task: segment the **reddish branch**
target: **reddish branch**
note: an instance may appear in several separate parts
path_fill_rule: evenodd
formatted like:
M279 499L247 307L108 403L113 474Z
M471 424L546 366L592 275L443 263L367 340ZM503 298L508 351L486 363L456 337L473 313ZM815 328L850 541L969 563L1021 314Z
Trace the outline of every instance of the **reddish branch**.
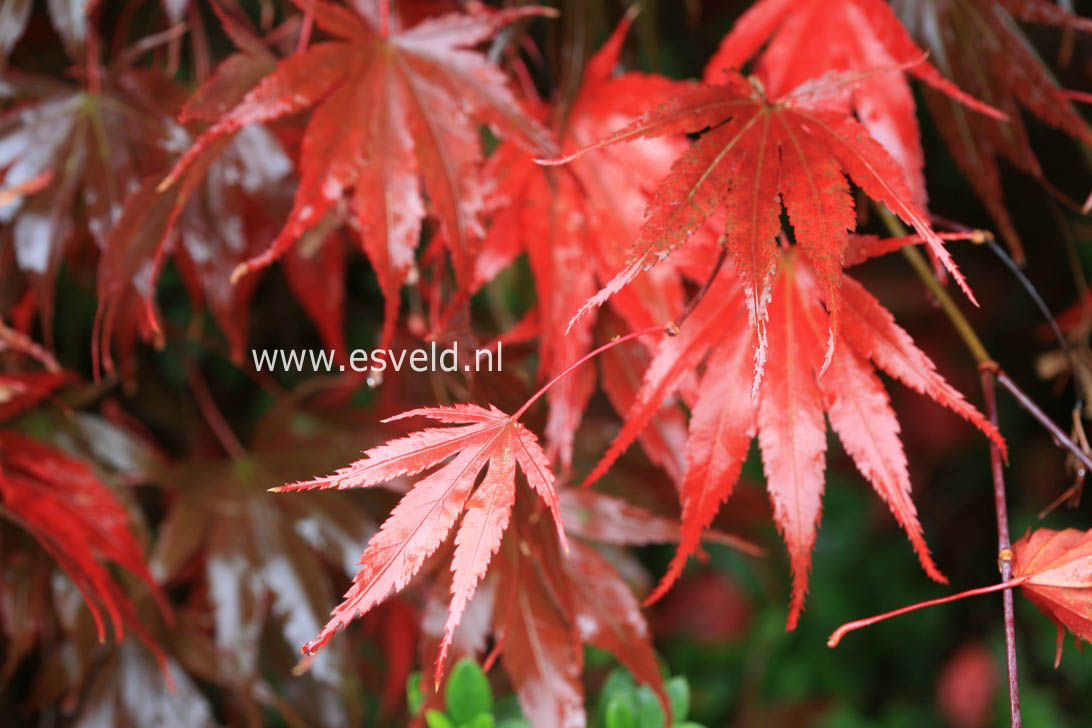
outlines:
M990 446L991 469L993 478L995 507L998 532L998 544L999 564L1003 581L1008 582L1012 579L1012 562L1013 556L1009 531L1006 495L1001 454L997 445L991 441ZM1013 728L1019 728L1022 724L1019 694L1018 673L1015 638L1015 621L1013 593L1011 587L1003 591L1003 604L1006 650L1009 685L1011 724ZM987 417L994 426L998 426L998 418L995 391L995 379L1002 376L995 362L985 362L979 366Z

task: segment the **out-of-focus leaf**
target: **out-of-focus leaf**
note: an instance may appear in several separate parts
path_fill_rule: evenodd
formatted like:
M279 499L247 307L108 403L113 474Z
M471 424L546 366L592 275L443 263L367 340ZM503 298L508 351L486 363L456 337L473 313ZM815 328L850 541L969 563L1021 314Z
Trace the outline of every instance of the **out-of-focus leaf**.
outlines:
M106 640L105 612L117 641L121 641L128 627L150 648L165 670L164 655L138 619L133 604L106 566L111 561L140 579L156 599L164 618L170 618L171 611L161 590L145 566L143 551L131 529L131 517L114 493L100 481L88 465L50 446L9 430L0 430L0 514L29 532L66 573L82 594L95 622L99 640Z
M167 658L166 669L170 676L172 688L162 679L145 653L127 641L103 664L98 666L90 680L88 691L81 703L75 724L75 728L136 728L140 726L158 726L164 728L210 728L217 725L210 703L198 687L173 659Z

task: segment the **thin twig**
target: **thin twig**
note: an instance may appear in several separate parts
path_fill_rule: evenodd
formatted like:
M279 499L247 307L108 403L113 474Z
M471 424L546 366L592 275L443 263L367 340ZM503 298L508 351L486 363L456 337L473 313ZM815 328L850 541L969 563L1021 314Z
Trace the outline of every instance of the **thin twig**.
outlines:
M1010 381L1000 371L976 333L959 308L936 278L921 252L912 246L904 246L901 250L921 279L930 290L964 342L979 367L988 418L994 426L998 426L995 390L995 378L1003 383ZM1007 507L1001 451L997 444L990 440L990 454L999 545L999 561L1003 580L1007 582L1012 578L1012 554L1008 523ZM1011 728L1022 728L1020 707L1015 638L1015 620L1012 590L1007 588L1003 593L1003 605L1009 685ZM886 208L880 207L881 216L894 235L905 234L905 228ZM1038 409L1026 396L1025 409L1029 405Z
M915 247L908 245L901 249L923 282L933 294L979 366L997 366L972 327L953 300L937 280L927 262ZM1058 445L1070 451L1087 469L1092 470L1092 458L1057 426L1001 369L996 370L996 380L1009 391L1020 405L1049 431ZM894 235L900 236L907 231L898 220L885 208L880 208L881 215Z
M989 445L998 535L998 551L1002 580L1006 582L1012 579L1012 562L1013 556L1009 531L1005 485L1001 454L998 445L991 440ZM1003 592L1003 603L1006 651L1009 684L1011 727L1018 728L1022 727L1015 636L1015 619L1013 594L1011 588ZM995 428L999 427L994 380L1001 375L995 362L988 362L980 365L980 375L987 416Z
M997 381L1013 396L1017 403L1037 420L1052 436L1056 444L1069 450L1078 461L1088 469L1092 471L1092 458L1079 446L1046 415L1025 392L1002 371L998 370L996 377Z
M933 295L978 365L993 361L972 326L963 315L958 306L937 279L925 258L917 248L908 245L900 249L903 254Z

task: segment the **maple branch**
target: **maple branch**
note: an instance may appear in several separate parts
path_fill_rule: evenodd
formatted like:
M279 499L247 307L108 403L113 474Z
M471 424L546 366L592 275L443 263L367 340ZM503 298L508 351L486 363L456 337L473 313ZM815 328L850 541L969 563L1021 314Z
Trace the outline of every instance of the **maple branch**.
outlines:
M1006 580L998 584L967 590L956 594L934 599L903 607L875 616L846 623L837 628L828 639L827 645L832 648L838 645L843 637L850 632L898 616L925 608L944 604L975 596L982 595L1004 590L1011 595L1011 588L1018 586L1026 581L1028 577L1024 576L1019 578Z
M593 350L574 362L548 382L533 395L510 417L511 421L515 422L539 399L555 384L584 363L601 353L613 347L644 335L656 333L667 333L671 323L667 327L659 325L649 327L621 336L614 337L607 343Z
M990 366L994 368L996 381L1006 388L1018 403L1050 432L1056 444L1070 451L1085 468L1092 471L1092 458L1054 423L1031 398L1018 387L993 360L972 327L953 300L936 278L926 260L914 246L906 245L900 249L938 302L964 342L979 367ZM898 238L907 232L900 222L885 208L880 207L879 211L889 229Z
M1021 407L1035 418L1052 436L1056 444L1070 451L1077 460L1087 469L1092 471L1092 458L1059 427L1049 417L1003 370L997 369L996 379L1013 397Z
M990 441L990 458L994 489L995 508L998 531L998 556L1003 582L1012 580L1012 564L1013 556L1009 531L1006 494L1001 454L997 444ZM1019 693L1018 672L1015 637L1015 619L1013 594L1010 587L1003 592L1003 606L1007 663L1009 683L1010 711L1012 728L1019 728L1022 724ZM980 363L980 376L987 416L996 429L999 425L995 389L995 381L1001 374L996 362Z

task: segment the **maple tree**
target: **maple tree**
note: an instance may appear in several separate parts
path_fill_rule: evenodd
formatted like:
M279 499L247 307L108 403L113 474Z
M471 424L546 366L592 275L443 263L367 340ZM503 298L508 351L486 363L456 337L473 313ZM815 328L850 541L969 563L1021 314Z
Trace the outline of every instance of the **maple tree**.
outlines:
M808 652L850 610L885 601L921 603L841 626L829 639L917 608L1000 591L1012 726L1021 723L1018 665L1039 659L1017 648L1016 588L1058 628L1057 668L1065 632L1092 642L1091 531L1053 509L1078 504L1092 454L1084 428L1092 383L1087 268L1089 166L1073 162L1092 145L1086 116L1090 20L1051 0L772 0L731 4L688 2L682 20L671 4L482 2L467 0L130 0L124 3L0 1L0 526L0 704L30 721L67 724L384 725L682 725L687 716L752 724L835 722L891 698L891 687L837 706L821 689L796 688L780 707L751 696L773 694L770 674L848 673L844 651ZM977 616L955 632L954 653L917 656L937 666L926 687L939 706L903 722L985 724L998 674ZM930 599L902 569L907 549L882 553L892 515L932 583L962 583L998 563L997 584ZM399 351L457 345L454 368L358 370L356 351ZM1056 341L1036 364L1057 386L1025 392L1035 306ZM1063 457L998 413L998 387L1067 452ZM690 640L740 653L739 676L678 652ZM258 353L321 347L328 356L284 372L264 369ZM474 370L474 351L504 346L503 371ZM865 480L879 498L848 496L841 479ZM1041 207L1054 213L1058 245L1043 230ZM983 411L964 382L977 365ZM1066 417L1067 376L1078 400ZM737 686L716 698L709 682Z

